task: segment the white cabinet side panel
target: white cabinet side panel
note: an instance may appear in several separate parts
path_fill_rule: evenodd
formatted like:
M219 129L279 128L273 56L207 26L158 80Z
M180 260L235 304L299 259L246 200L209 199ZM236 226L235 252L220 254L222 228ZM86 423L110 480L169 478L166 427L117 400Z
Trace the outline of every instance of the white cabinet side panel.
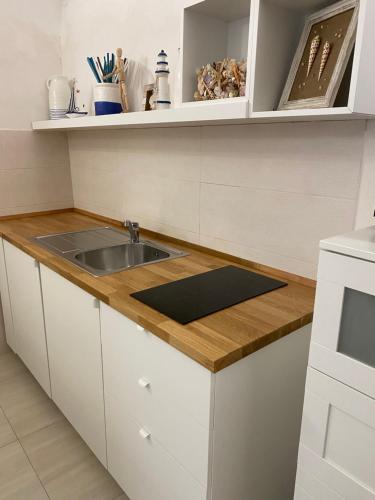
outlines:
M375 67L372 62L375 43L375 33L373 28L375 17L375 2L372 0L361 0L360 6L356 45L352 74L352 87L349 99L349 107L356 113L375 114L375 98L373 90L375 86Z
M311 326L308 325L217 373L215 384L215 405L214 414L212 478L213 482L212 500L226 500L230 499L243 500L268 500L272 499L287 500L293 497L297 461L298 447Z
M8 280L5 261L4 250L3 245L3 241L0 237L0 291L1 301L3 312L6 340L8 344L14 352L17 352L16 344L16 340L14 332L13 322L10 299L8 285Z

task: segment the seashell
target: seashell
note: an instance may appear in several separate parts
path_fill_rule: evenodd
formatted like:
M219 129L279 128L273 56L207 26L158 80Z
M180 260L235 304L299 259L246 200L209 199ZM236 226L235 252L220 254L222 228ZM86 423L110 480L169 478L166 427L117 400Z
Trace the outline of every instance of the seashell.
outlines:
M321 37L318 35L313 38L313 39L311 43L310 49L308 66L307 73L307 77L308 77L310 73L315 60L321 43Z
M331 49L331 44L327 41L326 41L323 48L323 52L322 54L320 67L319 71L318 80L319 82L321 78L325 69L330 53Z

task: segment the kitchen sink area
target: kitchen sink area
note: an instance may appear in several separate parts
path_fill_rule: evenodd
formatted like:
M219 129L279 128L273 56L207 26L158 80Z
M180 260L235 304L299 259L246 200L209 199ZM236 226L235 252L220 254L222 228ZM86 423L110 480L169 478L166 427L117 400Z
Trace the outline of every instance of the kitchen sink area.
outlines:
M122 231L109 227L101 227L81 231L39 236L32 238L32 240L59 256L67 260L96 277L104 276L132 268L162 261L170 260L188 255L187 253L146 240L140 240L136 242L131 241L130 235Z

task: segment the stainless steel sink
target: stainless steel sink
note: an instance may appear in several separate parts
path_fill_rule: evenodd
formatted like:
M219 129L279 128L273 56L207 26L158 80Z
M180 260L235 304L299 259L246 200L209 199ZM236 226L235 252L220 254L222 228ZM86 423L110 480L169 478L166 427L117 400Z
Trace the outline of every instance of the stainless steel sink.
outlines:
M83 231L63 233L36 237L32 239L42 246L48 248L51 252L64 258L95 276L103 276L135 267L186 256L187 253L163 246L151 241L141 240L137 243L132 243L127 233L108 227L102 227Z
M152 262L166 259L170 257L169 253L145 243L129 243L122 245L92 250L80 253L75 256L75 259L81 264L100 271L116 271L119 269L133 267Z

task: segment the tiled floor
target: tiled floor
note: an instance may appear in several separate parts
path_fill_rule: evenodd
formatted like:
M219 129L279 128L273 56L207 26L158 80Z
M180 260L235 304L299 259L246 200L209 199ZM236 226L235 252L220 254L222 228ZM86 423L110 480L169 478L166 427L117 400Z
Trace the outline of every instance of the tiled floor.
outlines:
M40 387L17 356L10 352L0 355L0 500L129 500L126 496L57 408Z

